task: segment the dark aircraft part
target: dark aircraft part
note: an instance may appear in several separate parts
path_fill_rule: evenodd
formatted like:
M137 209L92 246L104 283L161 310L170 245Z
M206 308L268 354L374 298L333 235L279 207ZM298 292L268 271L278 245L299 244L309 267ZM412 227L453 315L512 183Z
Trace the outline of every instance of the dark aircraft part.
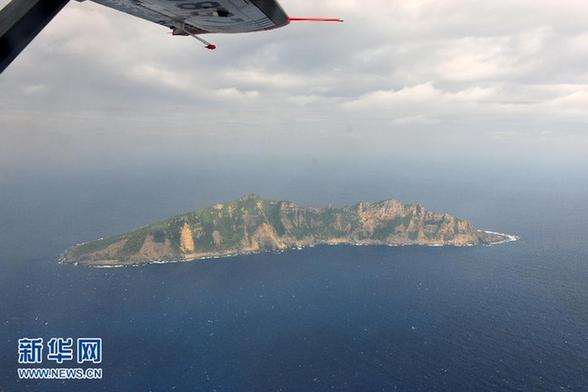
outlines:
M33 39L70 0L12 0L9 4L0 11L0 74Z
M228 17L233 15L227 10L223 8L218 8L216 12L219 17Z
M277 2L276 0L249 0L257 7L271 20L275 23L275 27L279 27L286 26L289 22L287 15Z

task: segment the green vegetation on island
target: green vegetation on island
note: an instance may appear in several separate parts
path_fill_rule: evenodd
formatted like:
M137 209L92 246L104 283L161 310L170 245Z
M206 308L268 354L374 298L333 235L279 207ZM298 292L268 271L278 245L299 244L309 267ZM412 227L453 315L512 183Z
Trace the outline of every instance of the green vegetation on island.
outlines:
M475 230L469 222L447 214L428 211L418 204L405 204L395 200L386 200L373 203L361 202L349 207L336 208L330 207L317 208L303 207L288 201L267 200L255 195L249 195L240 199L187 213L123 234L74 246L66 252L63 258L64 262L92 265L118 265L168 261L185 261L211 257L295 248L319 244L388 245L443 245L466 246L507 241L514 237L497 233Z

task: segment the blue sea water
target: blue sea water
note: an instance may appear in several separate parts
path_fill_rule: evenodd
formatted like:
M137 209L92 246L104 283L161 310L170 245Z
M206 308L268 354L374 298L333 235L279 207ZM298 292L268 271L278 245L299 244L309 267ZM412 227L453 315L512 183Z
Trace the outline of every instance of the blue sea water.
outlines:
M132 168L121 173L107 172L26 175L2 180L0 198L0 391L523 391L584 391L588 389L588 184L584 173L483 170L449 168L432 173L427 167L401 168L351 168L340 173L325 165L318 168L305 167L277 169L257 168L253 178L236 167L213 166L193 168L188 174L179 167ZM113 269L96 269L57 264L56 259L65 248L76 243L119 232L187 210L238 197L249 192L311 205L349 204L359 199L376 200L393 196L470 219L477 227L520 235L519 241L496 246L462 248L321 246L278 254L269 253L188 263ZM89 381L17 381L17 338L36 337L102 337L104 379Z

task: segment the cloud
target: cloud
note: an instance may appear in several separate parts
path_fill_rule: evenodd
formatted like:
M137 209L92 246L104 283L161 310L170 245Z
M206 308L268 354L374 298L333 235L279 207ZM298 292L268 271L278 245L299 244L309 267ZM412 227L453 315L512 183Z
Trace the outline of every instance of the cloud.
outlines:
M211 35L206 38L219 46L214 53L206 50L192 37L173 37L165 28L90 2L71 2L0 77L0 89L11 93L0 96L1 130L0 163L11 161L11 165L30 164L22 154L50 156L66 165L81 157L96 155L134 156L139 151L145 155L173 155L189 146L194 152L227 155L249 151L256 154L339 156L355 152L368 156L393 151L420 154L469 150L484 154L494 149L504 151L502 143L508 139L513 151L543 154L538 141L548 139L560 147L559 153L588 148L586 105L588 101L588 26L582 22L588 15L585 1L568 1L564 7L556 3L538 3L530 0L458 1L325 0L321 2L284 0L280 2L291 15L330 15L344 17L344 24L296 24L274 31L237 35ZM62 143L70 153L62 154Z

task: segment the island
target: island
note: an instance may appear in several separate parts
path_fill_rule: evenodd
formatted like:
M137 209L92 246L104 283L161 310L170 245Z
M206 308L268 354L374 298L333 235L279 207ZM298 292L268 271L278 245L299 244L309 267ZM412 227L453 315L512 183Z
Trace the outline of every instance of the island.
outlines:
M182 261L300 248L322 244L375 245L399 246L404 245L448 246L468 246L500 243L515 240L515 236L476 229L467 221L448 214L429 211L419 204L402 202L393 199L376 202L359 202L352 206L337 208L330 206L320 208L304 207L289 201L266 200L257 195L251 194L237 200L175 216L166 220L122 234L76 245L65 252L61 262L95 266L119 266Z

